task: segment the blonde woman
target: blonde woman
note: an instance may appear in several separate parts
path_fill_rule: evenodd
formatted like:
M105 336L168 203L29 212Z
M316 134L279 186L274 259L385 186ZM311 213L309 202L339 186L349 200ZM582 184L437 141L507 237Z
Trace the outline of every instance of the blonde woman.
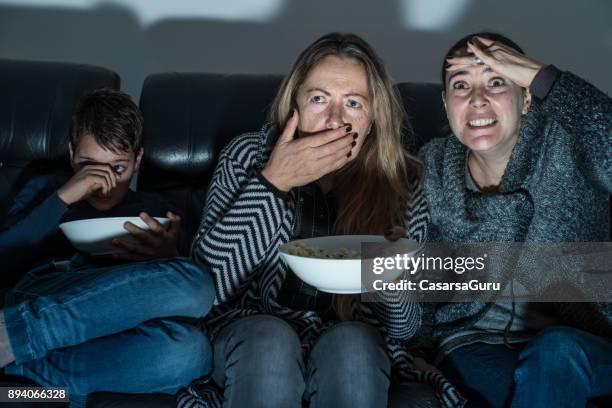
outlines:
M385 296L385 301L364 305L354 298L321 293L299 280L278 257L278 246L292 239L339 234L383 234L387 225L404 225L408 237L421 241L425 234L427 211L419 185L419 166L402 148L400 141L403 108L381 61L367 43L355 35L331 34L323 36L303 51L282 84L272 106L271 121L259 131L238 136L222 151L207 198L203 221L192 247L193 259L209 268L214 276L217 307L207 322L214 342L214 369L211 381L196 383L179 397L179 405L188 406L199 400L200 406L257 407L301 407L304 399L313 407L387 407L393 380L408 377L410 357L401 343L413 337L420 324L420 307L404 293ZM416 397L404 391L391 394L391 400L408 405ZM461 402L451 390L441 399L448 404Z

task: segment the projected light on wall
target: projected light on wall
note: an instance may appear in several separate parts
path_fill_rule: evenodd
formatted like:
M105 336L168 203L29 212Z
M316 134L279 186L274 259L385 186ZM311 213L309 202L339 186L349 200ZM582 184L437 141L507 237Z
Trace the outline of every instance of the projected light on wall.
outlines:
M281 12L286 0L147 0L0 0L0 5L8 5L22 7L60 8L87 10L99 7L108 6L121 7L129 10L136 16L143 26L151 25L161 20L172 19L204 19L230 21L243 21L259 23L264 23L272 20Z
M447 29L459 20L471 4L472 0L399 0L402 20L406 27L414 30L431 31L443 31Z

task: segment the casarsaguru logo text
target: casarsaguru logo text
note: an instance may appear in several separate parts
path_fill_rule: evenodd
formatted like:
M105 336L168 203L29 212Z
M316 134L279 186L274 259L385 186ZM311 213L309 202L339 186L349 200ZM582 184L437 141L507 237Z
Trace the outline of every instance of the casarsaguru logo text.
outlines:
M388 290L394 291L403 290L407 290L412 291L416 290L427 291L501 291L501 284L498 282L481 282L478 280L474 279L467 282L431 282L427 280L422 280L415 282L404 279L396 282L385 282L382 280L375 280L373 283L373 289L377 291Z

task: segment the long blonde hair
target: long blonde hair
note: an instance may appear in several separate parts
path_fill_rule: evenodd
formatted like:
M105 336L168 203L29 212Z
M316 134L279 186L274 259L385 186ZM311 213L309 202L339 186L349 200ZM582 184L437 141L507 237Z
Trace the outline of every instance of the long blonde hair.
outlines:
M404 225L404 217L411 194L409 178L420 177L420 165L402 146L402 131L408 136L412 134L409 127L403 127L405 113L398 93L394 87L382 61L364 40L353 34L331 33L316 40L299 55L290 72L284 79L271 108L271 119L280 129L285 126L296 103L296 95L312 69L327 56L354 59L362 64L366 72L369 91L372 100L373 122L371 130L364 143L358 156L337 172L333 187L337 200L337 217L334 227L336 234L382 234L389 225ZM337 296L336 311L340 316L348 316L349 308L346 296Z

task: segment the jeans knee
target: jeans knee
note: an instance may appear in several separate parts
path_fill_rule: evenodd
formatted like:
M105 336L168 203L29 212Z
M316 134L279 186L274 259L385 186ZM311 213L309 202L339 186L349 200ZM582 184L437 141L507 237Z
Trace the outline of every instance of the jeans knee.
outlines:
M300 341L296 332L288 323L277 317L266 315L257 315L240 319L221 331L215 340L215 368L212 375L216 383L225 388L225 396L230 406L244 406L243 397L248 396L250 406L295 406L301 399L304 389L303 361Z
M557 373L567 375L568 369L574 366L582 366L588 363L588 358L580 340L580 331L576 329L568 327L551 327L543 330L539 333L528 343L520 354L522 364L517 369L519 376L521 370L524 370L526 365L531 370L535 368L546 372L550 375ZM533 365L528 363L533 361Z
M243 340L245 344L255 352L264 352L271 356L289 356L301 354L301 346L299 338L295 330L286 322L278 317L267 315L258 315L247 317L242 319L243 321L239 324L240 336Z
M160 265L165 268L174 273L175 290L177 290L176 299L182 303L182 308L181 315L185 316L198 318L204 316L209 312L213 305L215 297L214 285L211 275L204 266L197 264L185 257L178 257L162 261Z
M270 383L274 381L303 382L303 375L301 370L302 362L302 353L300 340L296 332L288 323L277 317L266 315L258 315L243 318L236 322L219 335L215 342L215 353L222 353L215 358L220 361L240 361L240 371L243 375L247 373L266 383Z
M156 378L161 388L166 392L176 392L182 387L187 385L194 379L207 375L211 371L213 356L212 347L208 338L200 329L192 325L171 321L155 322L156 329L163 333L159 336L160 342L157 348L157 357L151 361L147 369L149 377Z
M572 354L579 349L580 345L579 338L579 331L576 329L568 327L550 327L543 330L534 337L527 345L525 350L531 353L535 353L544 355L559 354L567 355Z
M343 322L334 326L322 335L313 348L313 356L315 360L333 360L338 371L352 373L349 375L358 375L360 371L364 371L365 376L376 368L388 373L390 369L390 361L387 355L383 338L376 328L361 322Z
M308 384L306 397L314 406L386 406L390 381L390 361L386 351L382 337L376 329L363 323L355 322L346 322L335 325L322 335L313 347L308 364Z
M376 328L361 322L343 322L334 326L322 335L317 344L323 347L333 349L335 353L349 357L357 353L366 356L378 356L385 346L381 335Z

